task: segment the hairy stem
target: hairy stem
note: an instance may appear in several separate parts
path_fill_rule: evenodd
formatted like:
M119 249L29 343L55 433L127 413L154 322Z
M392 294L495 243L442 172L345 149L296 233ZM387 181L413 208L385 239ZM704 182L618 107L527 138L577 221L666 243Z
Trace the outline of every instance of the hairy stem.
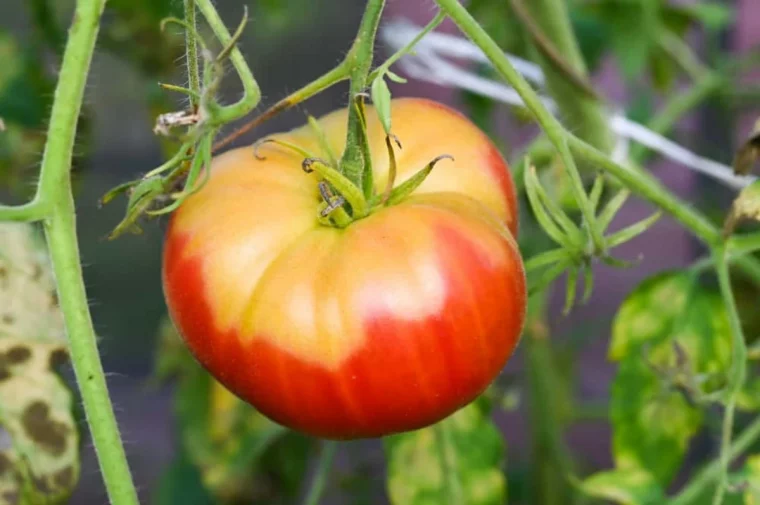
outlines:
M0 219L33 220L43 218L58 294L66 327L72 362L92 437L111 504L116 505L136 505L138 501L110 400L97 345L83 280L76 234L75 212L70 179L71 162L80 110L105 0L78 0L64 53L49 124L37 193L32 203L18 207L0 209Z
M721 242L721 231L703 215L665 188L658 180L648 173L626 167L615 162L603 153L582 140L568 133L570 148L580 157L618 178L624 185L639 196L651 202L675 218L693 233L709 245L713 245Z
M328 441L323 444L317 468L315 473L305 500L303 505L318 505L324 493L325 488L337 447L337 442L333 441Z
M563 118L570 122L580 137L604 152L609 152L613 145L613 139L610 132L609 121L603 107L598 98L586 92L567 78L566 73L540 51L538 62L546 74L547 85L561 112ZM574 73L587 83L588 72L571 25L566 0L531 0L524 5L532 15L532 18L546 37L561 54L562 60Z
M458 26L462 32L480 48L489 59L499 74L515 89L541 126L549 139L558 151L570 179L574 196L584 218L588 225L594 248L598 251L604 250L603 239L600 231L595 225L595 216L578 169L568 147L567 140L568 135L564 127L546 108L539 97L529 84L517 71L499 47L458 0L435 0L439 6Z
M257 105L261 97L260 89L240 50L235 46L231 51L229 57L241 80L243 87L243 97L237 102L231 105L217 108L213 111L214 117L214 123L221 126L244 116ZM232 36L210 0L195 0L209 25L222 44L226 46L231 42Z
M303 87L277 102L263 113L232 132L213 145L214 153L233 142L241 136L278 114L300 103L349 77L349 67L345 59L341 64L319 77Z
M361 143L363 141L362 126L359 109L355 105L357 101L357 95L365 91L368 85L368 77L372 63L375 38L384 6L386 0L369 0L356 38L348 56L350 68L350 77L351 81L349 94L348 125L346 146L340 161L340 169L357 187L362 188L368 161L363 159L363 149Z
M196 111L199 104L197 98L201 93L200 83L197 45L197 41L193 32L196 27L196 19L195 0L184 0L184 9L185 21L193 30L185 30L186 58L189 88L195 95L190 95L192 110Z
M728 395L723 422L721 438L720 460L721 470L720 477L713 501L713 505L721 505L728 483L728 475L730 460L730 447L734 421L734 415L738 396L745 381L746 373L747 348L730 280L726 250L722 247L715 250L715 265L721 292L727 310L732 336L732 363L729 376Z

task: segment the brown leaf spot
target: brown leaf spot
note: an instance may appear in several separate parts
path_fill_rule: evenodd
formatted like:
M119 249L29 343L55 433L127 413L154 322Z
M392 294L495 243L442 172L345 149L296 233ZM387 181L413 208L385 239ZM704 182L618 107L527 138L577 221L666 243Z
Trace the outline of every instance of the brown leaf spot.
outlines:
M1 477L11 470L13 466L11 461L7 454L0 452L0 477Z
M9 491L4 493L0 496L6 505L18 505L20 502L20 494L16 491Z
M53 489L47 481L45 477L32 477L33 483L36 489L42 494L48 495L53 493Z
M35 401L28 406L24 411L22 417L22 425L26 434L44 450L56 456L61 456L66 449L67 442L66 437L68 431L66 425L54 420L49 417L50 411L49 405L41 401Z
M51 370L57 370L61 366L65 365L68 361L68 352L64 349L57 349L52 351L49 357L49 366Z
M12 314L8 313L4 313L2 317L2 322L9 325L14 323L15 322L15 318Z
M20 364L26 362L31 356L31 352L29 348L24 346L16 346L9 349L6 353L6 359L8 363L13 364Z
M57 489L69 489L74 487L75 474L74 470L72 466L68 466L54 474L53 479L55 485Z
M37 281L41 278L43 272L42 268L39 264L35 263L33 267L32 275L31 276L32 280Z
M4 364L0 364L0 382L2 382L12 377L12 375L5 365Z

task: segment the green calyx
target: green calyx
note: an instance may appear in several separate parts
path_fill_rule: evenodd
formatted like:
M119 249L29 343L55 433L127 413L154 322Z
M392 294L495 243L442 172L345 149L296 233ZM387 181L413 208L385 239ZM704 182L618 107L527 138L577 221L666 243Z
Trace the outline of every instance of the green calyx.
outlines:
M397 168L393 142L401 149L400 141L393 134L386 136L386 145L390 162L388 183L382 192L378 193L371 187L368 199L364 190L360 188L345 175L336 164L334 155L331 151L316 121L312 118L309 124L318 135L320 146L325 152L325 158L319 157L295 144L275 138L266 138L254 144L254 154L257 159L266 159L258 152L263 144L270 143L294 152L303 157L301 168L307 174L314 174L318 177L317 187L322 201L319 207L318 219L322 225L344 228L355 221L366 217L380 209L403 202L410 195L424 182L438 162L444 159L455 160L452 156L446 154L436 157L420 170L401 184L395 185Z

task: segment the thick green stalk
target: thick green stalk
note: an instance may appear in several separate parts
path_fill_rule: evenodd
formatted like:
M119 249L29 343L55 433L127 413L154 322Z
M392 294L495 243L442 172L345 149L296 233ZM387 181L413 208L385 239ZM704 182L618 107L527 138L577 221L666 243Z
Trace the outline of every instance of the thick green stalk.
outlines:
M721 292L727 310L732 337L732 363L729 375L728 394L722 428L720 457L721 467L721 475L713 500L713 505L719 505L723 502L723 498L728 485L728 475L730 460L730 449L737 398L744 384L746 377L747 348L730 280L727 256L725 248L716 248L714 253L715 259L715 265Z
M584 187L580 174L568 147L566 130L558 120L545 107L540 98L528 83L516 70L500 48L458 0L435 0L439 6L458 26L462 32L480 48L489 59L499 74L515 89L541 126L549 139L558 151L570 180L574 195L583 216L589 227L594 248L599 251L604 249L603 237L595 225L595 218L592 206Z
M195 111L198 105L198 101L197 96L199 96L201 91L200 84L197 46L197 41L192 30L185 30L186 58L189 88L196 96L191 95L190 98L192 109ZM184 9L185 21L187 25L195 30L196 26L196 19L195 0L184 0Z
M532 466L533 480L531 488L530 503L545 505L568 505L572 503L569 477L573 472L573 462L563 438L565 420L558 413L556 398L562 394L563 387L552 357L552 349L544 325L544 310L540 309L530 317L534 322L527 327L533 329L528 331L526 338L528 364L527 375L529 391L529 416L532 435ZM535 295L545 298L546 292ZM543 301L534 303L543 305Z
M325 488L337 447L337 442L333 441L328 441L323 444L317 468L304 503L304 505L318 505L324 493Z
M221 126L242 117L252 110L259 103L261 96L260 89L244 57L238 48L234 47L230 52L229 57L240 78L243 88L243 96L237 103L221 107L217 107L213 112L214 123ZM226 47L232 40L232 36L210 0L195 0L198 7L205 17L207 22L221 43Z
M372 63L375 39L385 1L386 0L369 0L356 38L349 54L351 83L349 92L348 123L346 146L340 161L340 170L358 187L363 189L364 170L369 167L368 160L364 160L362 146L362 124L359 112L354 105L359 94L365 92L368 85L368 77Z
M260 115L224 137L213 146L213 151L216 152L228 145L244 134L280 113L296 105L321 92L337 83L349 78L349 67L345 59L341 64L284 98L280 100Z
M49 207L46 201L36 196L33 201L22 205L14 206L0 205L0 221L20 221L24 222L39 221L49 214Z
M580 137L604 152L610 152L613 146L613 138L610 132L609 121L602 104L598 99L586 93L568 79L566 74L549 59L539 53L538 61L545 74L548 88L556 102L564 119ZM588 76L587 68L571 26L566 0L530 0L523 3L544 35L561 54L564 63L570 66L576 74L584 78Z
M112 505L136 505L138 501L110 400L104 373L97 349L96 339L83 281L77 241L74 204L71 190L70 169L78 119L105 0L78 0L63 58L51 114L37 194L31 206L26 206L29 218L42 217L42 211L48 211L43 220L60 302L68 335L71 357L85 412L110 500ZM6 218L6 213L0 212L0 219Z

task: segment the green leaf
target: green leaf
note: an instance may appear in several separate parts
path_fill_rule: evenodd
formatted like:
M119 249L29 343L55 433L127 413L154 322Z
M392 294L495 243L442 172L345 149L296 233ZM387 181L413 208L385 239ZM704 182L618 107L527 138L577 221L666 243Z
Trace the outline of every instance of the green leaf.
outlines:
M175 399L181 444L189 460L198 469L201 481L218 502L255 501L266 503L276 502L283 497L292 497L305 475L310 454L313 449L313 440L290 431L266 418L215 381L191 356L168 319L162 324L155 372L161 377L178 376L179 382Z
M587 478L579 484L581 491L592 497L615 502L624 505L650 505L660 504L665 501L664 491L650 473L641 469L616 469L597 473Z
M386 457L388 462L388 490L392 505L439 505L443 503L454 505L501 505L506 502L506 479L502 469L504 457L504 443L499 431L489 418L488 410L482 399L462 409L437 425L413 432L396 435L385 440Z
M704 393L715 392L725 384L731 353L731 339L727 315L720 296L695 284L687 274L676 272L661 274L642 283L623 303L614 321L610 357L621 362L612 386L611 415L613 427L613 445L616 464L619 469L641 469L649 471L660 484L666 485L680 465L689 442L701 425L702 413L692 402L700 400Z
M0 222L0 440L4 441L0 447L0 503L55 504L65 502L79 478L79 431L73 412L73 394L57 373L57 367L67 361L66 343L62 318L54 293L54 285L46 254L32 225Z
M391 131L391 94L387 84L384 79L384 76L380 75L372 82L371 89L371 95L373 103L386 135L390 135Z

